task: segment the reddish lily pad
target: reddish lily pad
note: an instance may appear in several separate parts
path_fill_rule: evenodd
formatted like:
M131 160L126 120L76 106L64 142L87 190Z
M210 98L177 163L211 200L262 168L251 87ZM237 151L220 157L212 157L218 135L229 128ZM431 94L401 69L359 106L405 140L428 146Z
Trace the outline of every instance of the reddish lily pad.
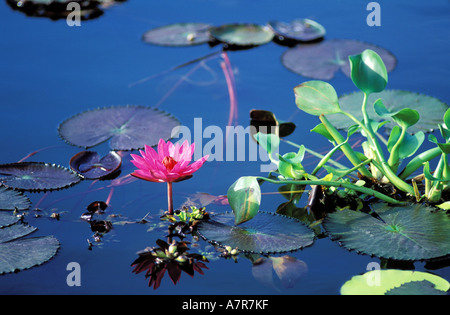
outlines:
M76 173L68 169L58 165L39 162L19 162L17 163L13 163L0 165L0 176L3 175L0 179L0 183L7 187L27 191L42 191L62 189L78 183L82 178Z
M385 49L376 45L356 40L340 39L334 39L325 41L315 44L301 45L288 49L282 56L282 64L288 69L305 77L320 80L331 80L340 69L346 76L350 77L350 68L348 56L358 54L366 49L370 49L379 54L386 66L387 72L391 71L395 68L397 61L394 55Z
M155 28L148 31L143 34L142 40L146 43L163 46L172 46L176 47L197 45L206 43L210 40L209 31L210 25L203 23L175 23L177 24L172 24Z
M119 170L121 166L122 161L121 156L117 153L113 151L102 157L96 152L90 151L82 151L73 156L70 161L70 165L71 169L81 175L85 178L90 179L104 179L110 176Z
M174 128L180 125L179 121L167 113L155 108L129 105L130 106L118 106L108 107L87 111L74 116L61 123L58 130L61 137L71 145L87 148L95 146L108 141L111 149L115 151L126 150L143 149L145 145L153 146L157 144L161 138L166 140L172 138Z

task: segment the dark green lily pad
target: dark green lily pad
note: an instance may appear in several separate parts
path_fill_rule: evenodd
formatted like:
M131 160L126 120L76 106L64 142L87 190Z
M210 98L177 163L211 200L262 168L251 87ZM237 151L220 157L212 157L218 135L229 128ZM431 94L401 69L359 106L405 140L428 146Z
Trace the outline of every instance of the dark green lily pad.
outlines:
M169 140L172 136L172 132L174 128L180 125L179 121L167 113L154 108L141 106L123 106L109 107L86 111L70 118L61 123L58 129L60 136L71 145L87 148L95 146L108 141L111 149L115 151L141 149L146 145L152 146L157 145L160 139Z
M272 30L277 38L281 42L286 41L290 43L297 42L308 42L315 41L321 39L325 36L326 32L325 28L320 24L315 21L308 19L296 19L289 23L278 21L271 21L267 24Z
M209 29L211 25L203 23L178 23L159 27L150 30L144 33L142 39L146 43L163 46L172 46L176 47L197 45L206 43L210 40L209 33Z
M227 212L222 214L212 215L210 220L201 221L198 226L198 233L206 240L210 242L225 246L237 247L241 252L260 253L278 253L292 251L303 248L312 244L314 240L314 232L300 221L296 219L273 213L259 211L257 215L249 221L242 223L237 226L234 225L235 218L233 213Z
M108 177L118 171L121 166L122 160L121 156L117 153L113 151L102 157L96 152L90 151L82 151L73 156L70 161L70 165L71 169L81 175L85 178L90 179L103 179Z
M385 295L447 295L447 292L440 290L436 289L434 284L430 282L425 280L426 281L415 281L403 284L399 288L394 288L386 292Z
M39 162L20 162L0 165L0 176L2 175L5 177L0 177L0 183L7 187L25 191L42 191L62 189L78 183L81 179L75 172L61 166Z
M444 294L449 290L450 286L448 281L436 275L425 272L404 270L389 269L385 270L375 270L369 271L362 275L358 275L345 282L340 291L342 295L392 295L409 294L418 293L423 295L428 294Z
M0 229L0 275L6 273L15 272L33 267L34 266L40 265L53 257L56 253L60 245L58 240L52 236L29 238L22 238L37 230L36 228L19 223L17 223Z
M0 210L28 210L30 206L30 201L27 196L20 192L10 189L5 188L7 187L0 186Z
M354 40L340 39L331 39L316 44L298 45L289 49L283 54L281 60L283 65L290 70L305 77L321 80L331 80L339 69L347 76L350 77L350 66L348 56L362 53L366 49L370 49L379 54L386 66L387 72L391 71L395 68L397 61L394 55L385 49L369 43Z
M241 24L238 23L234 24L228 24L220 26L210 28L210 34L215 40L229 46L252 47L262 45L270 42L273 38L274 34L269 27L256 24Z
M418 123L408 128L408 132L413 134L419 131L428 132L438 128L438 124L443 124L442 118L449 106L438 99L431 96L407 91L390 89L392 90L385 90L379 93L374 93L369 96L367 110L369 118L379 122L382 118L375 113L372 105L377 99L381 98L383 103L390 112L395 112L404 108L410 108L416 110L420 116ZM341 109L350 113L358 119L362 119L361 107L363 96L363 92L354 92L340 97L339 102ZM337 129L345 129L354 123L344 115L340 114L326 116L328 119ZM387 130L390 130L397 124L392 123L384 125Z
M2 229L5 227L9 226L18 222L19 220L19 219L16 215L12 215L11 212L0 211L0 229Z
M450 217L442 211L433 211L434 209L420 204L403 207L391 207L384 204L379 204L373 207L375 211L385 222L365 213L348 209L329 214L323 224L325 229L332 239L338 241L349 250L355 250L361 253L389 259L410 261L430 259L450 255Z

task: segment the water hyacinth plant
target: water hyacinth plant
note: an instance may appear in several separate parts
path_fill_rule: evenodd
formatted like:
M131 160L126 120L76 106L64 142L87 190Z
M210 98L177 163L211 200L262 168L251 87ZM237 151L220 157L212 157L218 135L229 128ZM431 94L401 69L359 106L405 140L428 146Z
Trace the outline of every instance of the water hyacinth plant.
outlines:
M439 126L444 142L440 144L432 134L428 139L439 147L421 153L409 161L402 171L398 172L402 163L406 158L413 157L423 143L425 136L422 131L411 134L407 129L419 122L420 116L415 109L406 108L391 112L379 98L372 104L374 112L382 119L381 123L368 117L368 99L371 94L383 91L387 85L388 79L386 68L382 59L376 52L368 49L357 55L349 56L352 81L364 96L361 106L362 120L355 118L353 114L342 109L335 89L327 82L315 80L302 83L294 88L296 106L308 114L319 117L321 123L311 130L325 137L335 146L320 161L313 171L309 172L301 165L305 151L311 152L302 145L298 145L299 151L278 155L278 160L271 159L277 167L276 171L279 175L277 179L257 176L243 176L233 184L228 191L228 199L237 219L235 224L240 224L254 217L259 209L261 194L259 184L263 181L279 184L311 185L311 187L321 186L329 192L339 192L339 196L358 193L361 199L376 199L385 201L390 204L403 205L414 200L437 204L442 202L442 192L447 186L449 170L447 157L449 136L450 109L444 114L444 123ZM259 144L271 155L279 145L280 141L278 135L258 133L254 136ZM346 138L333 125L326 116L339 114L348 117L354 125L348 125ZM340 150L354 167L331 167L327 162L332 162L332 155ZM416 180L411 180L408 176L424 166L425 192L420 193ZM365 139L362 145L364 152L359 152L348 144L349 137L359 132ZM385 141L377 132L384 124L395 124L390 130L389 140ZM433 175L430 170L429 161L440 155L441 159ZM324 168L329 174L322 178L317 177L317 171ZM348 176L356 172L360 179L356 181ZM381 191L379 187L389 187Z
M166 142L162 139L159 140L157 153L152 147L145 145L145 151L140 150L141 156L135 154L131 154L132 159L131 161L138 169L134 171L131 175L144 180L154 182L167 182L168 206L168 211L169 215L173 215L173 202L172 183L177 182L191 178L193 173L199 169L204 163L208 159L209 155L204 156L190 165L196 144L189 145L186 140L181 146L177 143L175 145L169 141Z

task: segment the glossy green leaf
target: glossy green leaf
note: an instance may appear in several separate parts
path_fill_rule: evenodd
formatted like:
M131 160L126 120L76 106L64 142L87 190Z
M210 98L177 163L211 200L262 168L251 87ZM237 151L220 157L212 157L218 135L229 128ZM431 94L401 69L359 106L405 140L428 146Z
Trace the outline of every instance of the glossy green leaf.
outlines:
M362 91L367 94L369 94L383 91L387 84L388 78L387 71L384 63L380 56L374 51L366 48L361 54L349 56L351 71L351 77L354 84Z
M272 152L276 152L279 146L280 140L278 136L274 134L258 132L254 135L255 139L258 143L260 145L267 151L270 156Z
M261 192L259 184L256 177L248 176L243 176L231 185L227 192L228 201L230 206L232 209L235 216L235 224L237 225L247 221L253 218L258 212L261 200Z
M424 141L425 137L424 133L421 131L413 135L406 133L402 141L398 150L398 156L400 159L404 159L413 155L417 151ZM389 136L387 147L390 153L392 149L397 142L401 134L401 130L399 126L395 126L391 131L390 138Z
M447 109L444 115L444 124L446 125L447 129L450 129L450 108L448 109Z
M305 147L302 145L297 153L291 152L287 153L282 156L279 156L278 170L284 177L294 179L301 179L307 174L303 167L301 163L304 157L305 151Z
M322 114L326 115L341 112L336 92L332 85L326 82L314 80L300 84L294 88L295 100L296 105L302 110L309 114L318 116Z
M440 143L437 139L435 135L431 134L428 136L428 140L436 144L440 148L443 153L450 154L450 142L444 143Z
M374 104L374 109L377 114L381 117L386 118L390 117L399 125L406 129L414 125L419 121L420 117L419 113L416 110L408 108L404 108L394 112L390 112L386 107L381 99L378 99Z

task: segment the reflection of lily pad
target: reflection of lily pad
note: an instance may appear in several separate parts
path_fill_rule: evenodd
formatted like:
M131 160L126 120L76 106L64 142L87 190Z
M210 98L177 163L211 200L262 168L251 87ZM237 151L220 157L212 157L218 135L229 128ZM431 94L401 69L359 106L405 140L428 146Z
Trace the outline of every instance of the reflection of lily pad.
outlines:
M30 205L30 200L24 195L20 192L0 186L0 210L25 210L29 209Z
M334 39L325 41L315 44L301 45L288 49L282 56L282 64L288 69L305 77L321 80L329 80L333 78L336 72L340 70L350 78L350 68L348 56L358 54L369 48L379 54L386 66L388 72L392 71L395 67L397 62L396 58L387 50L372 44L354 40L340 39Z
M152 29L143 34L142 38L144 42L156 45L167 46L188 46L206 43L209 41L209 31L210 25L202 23L178 23L174 24L168 25Z
M391 207L380 204L373 208L385 222L363 212L348 210L339 211L328 215L324 222L324 227L332 239L339 241L345 247L350 250L355 250L362 253L379 257L398 260L421 260L445 256L450 253L450 217L443 212L432 212L431 208L419 204L406 207Z
M59 129L60 136L69 143L76 146L88 148L98 145L109 140L110 148L115 151L120 150L125 150L142 149L146 145L152 146L157 144L161 138L166 140L172 137L172 130L179 125L178 121L170 115L157 109L148 107L131 106L124 106L110 107L92 110L81 113L66 120L60 124Z
M21 238L30 234L36 230L36 228L19 223L0 229L0 274L14 272L30 268L41 264L52 258L56 253L59 247L59 241L52 236L31 238Z
M263 26L255 24L227 24L222 26L214 27L210 27L210 34L214 39L227 45L234 46L247 46L251 47L265 44L272 41L274 34L267 26Z
M305 42L314 41L320 39L324 37L326 32L325 28L320 24L312 20L308 19L297 19L288 23L277 21L272 21L267 24L272 30L275 34L275 35L281 42L286 41Z
M0 178L0 181L4 186L20 190L31 191L40 191L62 189L70 186L79 182L81 179L76 173L66 168L57 165L38 162L20 162L0 165L0 175L5 176Z
M70 162L70 166L72 170L80 174L85 178L92 179L101 179L105 178L114 173L120 168L122 159L120 155L113 151L102 157L96 152L88 151L82 151L71 158Z
M235 226L234 223L235 218L233 214L228 212L211 216L211 220L201 221L198 226L198 232L205 240L225 246L237 247L240 251L258 253L277 253L291 251L303 248L312 244L314 240L314 232L301 222L292 218L272 213L259 211L255 217L248 221Z
M375 113L372 105L377 99L381 98L383 103L390 112L395 112L404 108L410 108L418 111L420 118L418 123L408 128L408 132L415 133L419 131L428 132L438 127L438 124L442 124L442 118L449 106L436 98L427 95L401 90L386 90L379 93L374 93L369 96L367 110L369 118L379 122L382 118ZM340 97L339 102L341 109L350 113L358 119L362 119L361 107L363 96L363 92L354 92ZM337 114L327 116L329 121L338 129L345 129L354 123L344 115ZM389 130L397 124L386 124L385 127Z
M399 295L404 294L410 295L414 292L421 294L429 294L444 293L448 291L450 287L449 282L439 276L424 272L388 269L389 270L372 270L362 275L354 276L341 287L341 295L372 295L395 294ZM409 286L414 283L414 287Z

